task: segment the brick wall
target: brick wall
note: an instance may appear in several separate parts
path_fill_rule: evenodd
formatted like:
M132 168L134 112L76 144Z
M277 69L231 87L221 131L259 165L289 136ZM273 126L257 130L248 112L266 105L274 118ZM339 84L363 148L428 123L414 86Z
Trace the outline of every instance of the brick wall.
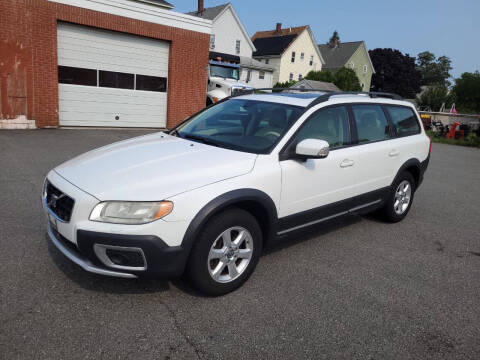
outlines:
M26 114L28 119L35 119L37 127L58 126L58 85L57 62L57 21L63 21L158 39L170 42L169 75L167 126L170 128L182 121L185 117L197 111L205 106L206 90L206 68L208 63L209 35L117 16L42 0L1 0L0 8L0 118L9 118Z

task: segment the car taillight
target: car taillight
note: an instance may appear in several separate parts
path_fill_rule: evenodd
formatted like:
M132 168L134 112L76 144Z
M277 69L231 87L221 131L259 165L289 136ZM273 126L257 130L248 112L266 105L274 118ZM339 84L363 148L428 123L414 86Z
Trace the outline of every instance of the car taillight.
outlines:
M429 137L430 142L429 145L429 155L431 153L432 143L432 139L433 138Z

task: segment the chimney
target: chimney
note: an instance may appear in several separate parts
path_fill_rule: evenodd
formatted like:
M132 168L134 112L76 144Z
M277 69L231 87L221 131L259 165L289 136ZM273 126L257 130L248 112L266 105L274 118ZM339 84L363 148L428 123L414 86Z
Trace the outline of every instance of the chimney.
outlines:
M204 10L204 0L198 0L198 13L202 13Z
M337 48L339 44L339 40L337 38L333 38L330 45L333 48Z
M282 23L277 23L276 26L276 33L281 33L281 31Z

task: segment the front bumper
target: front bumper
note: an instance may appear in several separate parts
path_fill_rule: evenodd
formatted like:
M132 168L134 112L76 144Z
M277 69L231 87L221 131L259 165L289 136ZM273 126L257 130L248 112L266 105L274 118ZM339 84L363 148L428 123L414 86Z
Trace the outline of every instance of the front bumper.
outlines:
M55 246L69 259L73 262L81 267L86 271L102 275L126 278L136 278L137 276L133 274L126 273L108 270L98 267L85 257L73 248L74 244L72 242L72 246L67 245L68 240L65 239L48 224L47 233L50 239Z
M136 235L125 235L101 233L82 230L78 230L77 235L77 245L69 241L56 231L49 224L47 232L52 242L65 256L88 272L109 276L125 278L173 278L181 275L184 270L188 256L188 252L180 246L174 247L169 246L159 238L155 236ZM94 249L95 244L127 249L141 249L145 260L145 269L141 270L131 269L126 268L120 269L113 269L102 263Z
M48 219L47 226L47 233L53 244L69 259L87 271L103 275L127 278L147 277L158 278L172 278L182 274L188 257L188 252L182 244L183 237L189 222L185 221L173 221L169 222L161 220L142 225L128 225L103 223L90 221L89 216L91 211L100 200L74 186L52 170L47 177L48 181L63 193L75 200L70 222L57 217L48 206L43 196L43 206ZM116 256L131 256L132 262L124 266L112 261L112 252L116 252Z

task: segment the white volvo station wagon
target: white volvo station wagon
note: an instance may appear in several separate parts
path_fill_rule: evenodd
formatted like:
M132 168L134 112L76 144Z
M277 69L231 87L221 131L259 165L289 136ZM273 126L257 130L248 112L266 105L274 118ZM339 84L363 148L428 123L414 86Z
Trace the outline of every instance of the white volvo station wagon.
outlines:
M387 221L398 222L407 215L428 164L431 145L413 105L392 94L376 93L289 93L242 95L228 98L195 114L174 129L123 141L88 152L62 164L48 173L43 190L43 205L48 218L48 236L64 255L87 271L99 274L127 278L147 277L170 278L186 273L195 287L206 294L221 295L240 287L253 272L264 248L277 237L316 224L347 215L379 211Z

